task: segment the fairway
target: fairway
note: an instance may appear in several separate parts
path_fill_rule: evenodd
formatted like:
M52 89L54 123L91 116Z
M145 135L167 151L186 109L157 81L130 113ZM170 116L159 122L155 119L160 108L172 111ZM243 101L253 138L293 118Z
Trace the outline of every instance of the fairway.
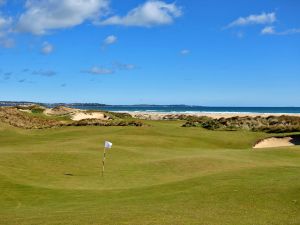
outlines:
M290 225L300 224L300 146L253 150L252 145L258 140L269 135L263 133L243 131L209 131L202 128L188 128L180 127L185 121L144 121L150 126L136 127L70 127L36 130L28 130L15 128L0 123L0 225L109 225L126 224L131 225L156 224L179 225ZM101 177L103 144L106 139L113 143L113 148L108 151L106 160L104 177Z

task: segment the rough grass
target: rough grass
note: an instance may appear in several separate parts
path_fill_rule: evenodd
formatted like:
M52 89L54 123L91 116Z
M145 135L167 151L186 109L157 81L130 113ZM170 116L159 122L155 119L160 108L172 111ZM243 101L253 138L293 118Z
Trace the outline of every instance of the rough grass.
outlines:
M24 128L29 129L35 129L48 128L60 126L64 123L54 118L48 118L50 117L41 116L41 113L35 113L23 112L13 107L0 107L0 122L6 123L16 127Z
M0 122L6 123L16 127L28 129L34 129L55 128L65 126L143 126L144 124L140 121L134 120L131 118L126 116L126 114L117 113L113 115L110 120L88 119L77 121L72 121L70 115L53 115L49 116L44 114L43 111L37 110L30 108L24 108L25 106L19 109L27 110L31 111L21 111L16 107L0 107Z
M296 116L291 116L283 115L281 116L275 116L263 117L259 116L255 117L246 116L242 117L235 116L237 117L223 118L215 119L208 117L191 117L193 116L186 117L187 122L182 127L201 127L210 130L246 130L253 131L257 132L257 131L269 133L277 133L296 132L300 132L300 117Z
M252 151L251 147L257 140L268 136L262 133L242 131L235 132L211 131L200 128L183 128L181 121L148 121L151 126L139 127L67 127L42 130L25 130L11 127L5 124L0 124L0 225L73 225L88 224L97 225L101 224L110 225L122 224L139 225L143 224L232 225L268 225L272 224L285 225L300 224L300 147L294 147ZM105 177L101 177L101 168L102 146L105 139L113 142L113 149L108 152Z
M133 117L128 113L114 112L99 110L87 110L87 112L92 112L90 113L97 112L102 112L107 116L112 119L132 119Z

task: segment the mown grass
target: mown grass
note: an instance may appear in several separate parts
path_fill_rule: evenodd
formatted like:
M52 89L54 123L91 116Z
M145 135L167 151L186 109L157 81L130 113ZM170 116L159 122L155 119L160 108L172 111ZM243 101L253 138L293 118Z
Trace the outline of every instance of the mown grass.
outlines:
M103 224L107 225L124 224L166 224L241 225L300 224L300 147L252 150L251 146L258 140L267 135L263 133L240 131L236 132L210 131L199 128L183 128L181 121L146 121L151 126L137 127L67 127L42 130L24 130L0 124L0 225L33 225L37 224L52 225ZM101 160L104 140L113 141L113 149L108 152L105 176L101 178Z

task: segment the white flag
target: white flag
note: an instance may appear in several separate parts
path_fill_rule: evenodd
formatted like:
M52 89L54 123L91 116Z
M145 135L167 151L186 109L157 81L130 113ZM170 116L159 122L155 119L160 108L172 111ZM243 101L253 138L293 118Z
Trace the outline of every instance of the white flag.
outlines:
M105 141L104 147L109 149L112 148L112 143L108 141Z

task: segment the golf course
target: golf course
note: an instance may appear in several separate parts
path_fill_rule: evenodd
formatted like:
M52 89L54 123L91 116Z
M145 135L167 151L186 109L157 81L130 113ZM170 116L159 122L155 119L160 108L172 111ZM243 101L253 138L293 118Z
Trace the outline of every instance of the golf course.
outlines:
M185 121L177 121L143 121L146 126L136 127L124 126L85 126L79 127L73 126L44 129L25 129L14 127L4 123L0 123L0 225L116 225L121 224L136 225L153 224L182 225L292 225L300 224L300 146L255 149L251 148L257 141L273 134L247 131L217 131L207 130L200 127L182 127ZM113 147L107 151L104 177L101 176L102 165L103 145L106 140L113 142Z

